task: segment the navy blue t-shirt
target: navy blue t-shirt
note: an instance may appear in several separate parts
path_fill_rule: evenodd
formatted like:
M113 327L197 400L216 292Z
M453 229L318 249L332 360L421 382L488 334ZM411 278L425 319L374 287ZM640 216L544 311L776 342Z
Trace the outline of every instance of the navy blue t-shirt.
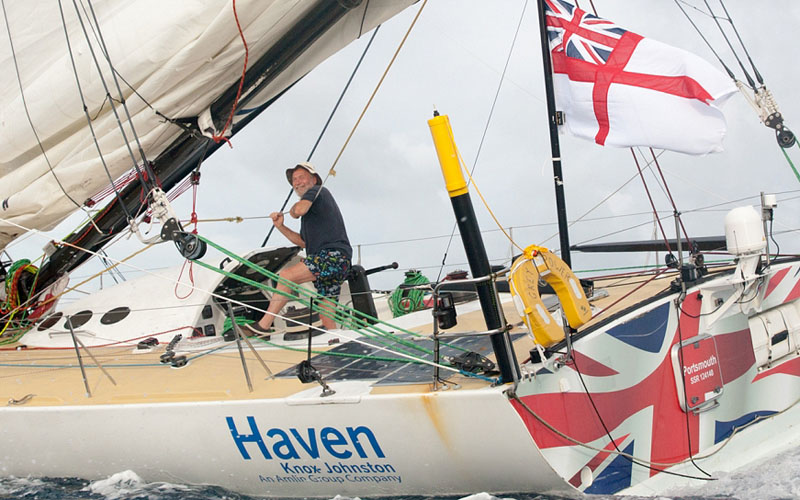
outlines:
M325 188L316 184L305 193L302 199L313 202L306 214L301 217L301 225L300 234L306 245L306 254L310 256L315 254L322 250L339 250L352 260L352 249L346 231L342 215L331 193Z

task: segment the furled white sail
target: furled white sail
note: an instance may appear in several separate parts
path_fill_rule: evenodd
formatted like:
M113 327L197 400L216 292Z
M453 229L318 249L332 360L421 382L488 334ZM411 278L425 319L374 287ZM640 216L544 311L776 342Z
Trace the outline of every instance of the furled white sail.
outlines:
M106 92L119 102L119 95L100 43L101 35L115 70L126 81L118 81L138 138L148 159L152 160L180 134L182 129L158 116L155 110L171 118L191 118L202 114L221 94L240 79L245 53L231 1L95 0L91 2L5 2L5 22L0 27L6 34L0 42L0 233L0 250L24 231L15 225L44 230L51 229L88 199L134 166L134 161L142 161L122 104L113 103L124 126L120 127ZM352 8L293 62L290 66L247 104L249 108L271 99L325 59L368 30L411 4L415 0L384 0L380 2L284 0L238 0L234 5L249 48L250 64L266 52L301 19L327 3ZM82 95L91 121L91 129L82 105Z

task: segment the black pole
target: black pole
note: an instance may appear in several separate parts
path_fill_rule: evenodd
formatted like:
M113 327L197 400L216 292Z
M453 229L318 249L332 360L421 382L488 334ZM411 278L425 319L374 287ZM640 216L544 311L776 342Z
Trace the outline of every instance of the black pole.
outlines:
M466 183L462 173L449 121L446 115L439 116L438 112L434 112L434 118L428 121L441 166L446 186L457 222L467 258L474 278L490 276L491 268L474 211ZM501 331L489 335L504 384L518 381L520 377L519 367L507 331ZM486 325L488 330L499 330L503 326L500 309L490 280L475 284Z
M567 214L562 175L560 148L558 136L558 126L552 76L552 65L550 57L549 40L547 32L545 13L545 0L537 0L538 9L543 68L549 124L549 129L554 178L561 259L571 268L571 262Z
M474 211L469 193L451 197L451 202L471 272L474 278L489 276L491 272L491 268ZM497 359L503 383L508 383L519 379L519 374L513 348L507 341L506 332L490 334L490 340ZM490 281L484 281L475 284L476 289L488 331L495 330L501 328L502 324L499 314L499 306Z

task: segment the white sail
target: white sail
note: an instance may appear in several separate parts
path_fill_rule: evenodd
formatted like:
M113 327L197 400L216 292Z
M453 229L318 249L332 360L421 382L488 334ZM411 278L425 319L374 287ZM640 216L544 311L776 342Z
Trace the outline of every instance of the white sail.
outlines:
M23 232L17 225L48 231L85 201L135 165L142 160L129 122L119 101L113 103L122 123L121 127L106 95L121 101L100 43L101 35L115 70L126 81L119 81L132 123L148 161L153 159L183 131L156 114L154 110L170 118L191 118L200 115L241 76L245 53L231 2L186 1L180 2L104 0L83 5L79 16L72 2L62 2L63 14L55 3L7 3L5 9L7 34L0 48L0 220L0 249ZM414 2L410 0L365 2L347 12L335 25L312 43L290 66L247 104L251 108L272 98L339 49ZM295 23L324 4L337 3L293 0L239 0L234 6L249 49L249 62L253 63L291 30ZM82 94L97 142L93 137L82 103Z

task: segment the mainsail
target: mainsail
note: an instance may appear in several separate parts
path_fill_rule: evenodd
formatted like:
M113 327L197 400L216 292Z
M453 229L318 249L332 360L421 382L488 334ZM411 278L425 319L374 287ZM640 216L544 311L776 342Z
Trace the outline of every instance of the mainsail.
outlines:
M126 172L149 161L153 164L157 179L165 190L177 183L201 159L220 147L206 136L220 134L231 111L242 75L246 42L250 57L238 108L227 135L237 131L309 70L368 30L412 4L415 0L392 0L363 3L357 0L242 0L230 2L181 2L98 0L85 2L33 3L9 2L3 6L8 40L0 48L0 202L0 250L28 228L48 230L83 206L84 202ZM123 216L112 224L117 230L126 224ZM141 204L134 192L132 205Z

